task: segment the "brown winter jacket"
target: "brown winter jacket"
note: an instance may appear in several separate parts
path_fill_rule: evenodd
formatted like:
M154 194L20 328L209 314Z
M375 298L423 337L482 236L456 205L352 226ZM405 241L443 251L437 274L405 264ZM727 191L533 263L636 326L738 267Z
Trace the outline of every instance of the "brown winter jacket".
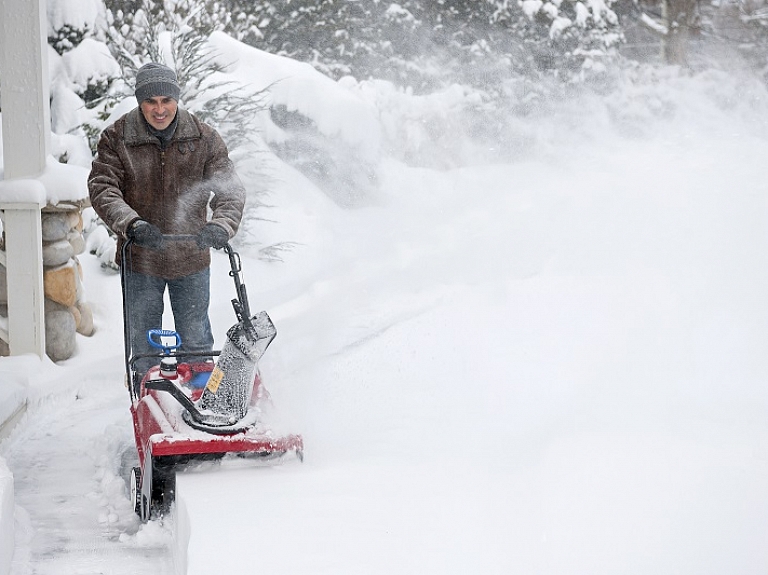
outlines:
M197 233L206 223L209 200L212 213L210 221L222 226L232 238L238 229L244 208L245 192L229 158L226 146L218 133L185 110L178 109L179 120L174 135L165 150L161 150L158 139L150 133L140 110L136 108L119 119L104 131L98 144L97 152L88 181L89 193L93 208L110 229L118 235L117 260L120 264L122 246L127 230L139 218L158 226L164 234L184 235ZM131 249L131 270L168 279L174 279L198 272L210 265L210 250L200 250L193 241L171 241L160 252L135 246Z

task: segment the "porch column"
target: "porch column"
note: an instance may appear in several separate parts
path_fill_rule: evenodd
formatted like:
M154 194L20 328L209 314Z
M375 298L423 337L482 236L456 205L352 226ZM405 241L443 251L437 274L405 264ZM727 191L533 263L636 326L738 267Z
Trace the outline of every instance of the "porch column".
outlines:
M0 0L0 109L2 113L2 128L4 179L3 193L12 197L0 197L3 211L7 270L8 298L8 344L12 355L34 353L41 357L45 355L44 302L42 272L40 206L37 198L27 200L16 193L24 190L24 185L14 186L12 180L35 179L43 172L50 147L50 120L47 48L47 21L45 0Z

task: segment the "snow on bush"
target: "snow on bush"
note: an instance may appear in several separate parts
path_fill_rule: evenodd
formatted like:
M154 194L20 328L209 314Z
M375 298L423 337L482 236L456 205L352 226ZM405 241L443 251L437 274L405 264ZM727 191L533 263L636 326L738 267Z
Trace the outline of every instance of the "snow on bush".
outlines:
M90 38L85 38L82 42L62 56L63 62L66 68L68 77L79 94L85 94L89 89L100 84L108 84L111 79L121 75L120 67L112 56L107 45L100 41Z

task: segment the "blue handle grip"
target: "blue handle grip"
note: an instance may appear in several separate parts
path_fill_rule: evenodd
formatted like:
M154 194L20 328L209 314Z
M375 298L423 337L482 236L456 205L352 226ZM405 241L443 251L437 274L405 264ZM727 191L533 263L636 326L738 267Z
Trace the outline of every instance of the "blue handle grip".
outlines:
M182 343L180 335L176 332L172 330L156 329L151 329L147 331L147 342L153 347L162 349L165 354L169 354L171 350L174 350L181 346ZM164 344L161 338L168 338L170 337L174 338L175 343L169 344ZM157 336L158 340L153 339Z

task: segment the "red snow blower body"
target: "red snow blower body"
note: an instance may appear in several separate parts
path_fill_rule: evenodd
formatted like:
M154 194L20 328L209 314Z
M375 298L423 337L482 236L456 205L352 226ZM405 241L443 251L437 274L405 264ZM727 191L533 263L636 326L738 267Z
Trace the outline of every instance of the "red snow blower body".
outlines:
M134 509L143 521L166 513L175 498L175 472L180 468L194 462L220 459L230 454L270 462L279 461L289 453L303 460L303 441L300 435L277 435L261 419L261 403L268 400L268 393L263 386L258 369L258 361L276 335L276 329L265 311L251 317L245 288L240 277L240 256L227 244L224 249L228 253L236 295L232 303L238 322L228 330L226 342L221 350L197 351L193 353L180 353L181 339L176 332L157 328L147 331L147 340L158 353L135 354L131 344L131 313L125 291L132 242L128 240L123 246L121 271L123 303L126 378L131 398L131 411L139 466L132 469L130 481ZM149 359L159 363L143 374L136 369L137 361ZM190 241L194 236L164 236L167 241Z

